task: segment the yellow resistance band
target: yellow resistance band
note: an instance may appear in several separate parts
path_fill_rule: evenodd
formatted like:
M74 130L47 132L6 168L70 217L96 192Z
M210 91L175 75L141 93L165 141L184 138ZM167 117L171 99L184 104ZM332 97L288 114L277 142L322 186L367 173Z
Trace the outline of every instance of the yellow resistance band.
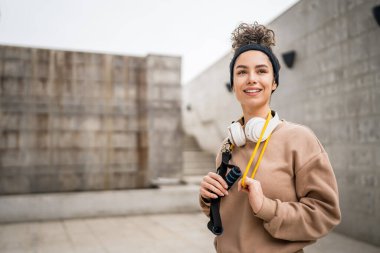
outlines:
M256 156L257 151L260 144L263 136L266 130L268 124L271 117L271 110L270 110L267 117L266 121L262 130L258 141L256 144L252 154L244 172L242 180L242 187L244 188L246 187L245 180L253 161L255 156ZM267 146L269 140L271 136L271 133L266 140L263 147L261 151L257 162L253 171L251 175L251 178L254 178L257 170L261 161L263 155Z

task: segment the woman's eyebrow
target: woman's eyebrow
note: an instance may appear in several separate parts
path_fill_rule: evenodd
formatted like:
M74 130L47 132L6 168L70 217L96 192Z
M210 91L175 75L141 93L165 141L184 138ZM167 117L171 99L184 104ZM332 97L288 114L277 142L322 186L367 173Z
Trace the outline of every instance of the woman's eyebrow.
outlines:
M268 65L264 64L258 64L260 65L256 65L255 68L259 68L263 67L268 68ZM239 65L235 67L237 68L235 69L239 68L243 68L247 69L249 67L245 65Z
M264 64L260 64L260 65L255 66L255 68L258 68L263 67L268 68L268 66Z
M238 68L249 68L247 66L243 65L239 65L235 68L237 69Z

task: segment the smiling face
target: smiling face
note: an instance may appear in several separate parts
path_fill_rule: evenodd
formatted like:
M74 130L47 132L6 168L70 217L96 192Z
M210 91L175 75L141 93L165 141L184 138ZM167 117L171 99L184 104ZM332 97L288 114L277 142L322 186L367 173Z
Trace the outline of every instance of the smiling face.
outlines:
M269 108L269 103L272 90L275 90L277 86L274 81L273 67L267 55L259 51L251 50L243 53L238 57L235 63L234 67L233 84L234 82L233 88L237 99L241 104L243 111L250 112L254 111L255 113L261 115L267 113L267 109Z

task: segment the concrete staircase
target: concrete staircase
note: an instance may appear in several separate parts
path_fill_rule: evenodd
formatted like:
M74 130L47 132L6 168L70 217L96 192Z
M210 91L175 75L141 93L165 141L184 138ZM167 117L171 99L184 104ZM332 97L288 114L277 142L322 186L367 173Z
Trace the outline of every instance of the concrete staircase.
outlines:
M183 176L182 180L189 184L199 184L204 176L210 171L215 170L215 155L210 154L201 150L195 138L191 136L187 135L184 137L183 154Z

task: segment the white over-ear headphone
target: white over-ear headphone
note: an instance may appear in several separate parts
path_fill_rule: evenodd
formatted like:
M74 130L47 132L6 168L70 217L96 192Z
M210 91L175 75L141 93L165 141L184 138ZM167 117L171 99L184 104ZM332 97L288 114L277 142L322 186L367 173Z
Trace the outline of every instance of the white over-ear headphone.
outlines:
M235 145L240 147L246 145L246 138L251 141L257 142L259 138L264 125L266 121L266 119L259 117L254 117L249 120L245 125L244 130L239 122L233 122L228 128L228 136L230 141ZM263 136L261 142L266 140L272 132L281 122L279 118L278 113L273 110L271 116L275 113L274 117L270 120Z

